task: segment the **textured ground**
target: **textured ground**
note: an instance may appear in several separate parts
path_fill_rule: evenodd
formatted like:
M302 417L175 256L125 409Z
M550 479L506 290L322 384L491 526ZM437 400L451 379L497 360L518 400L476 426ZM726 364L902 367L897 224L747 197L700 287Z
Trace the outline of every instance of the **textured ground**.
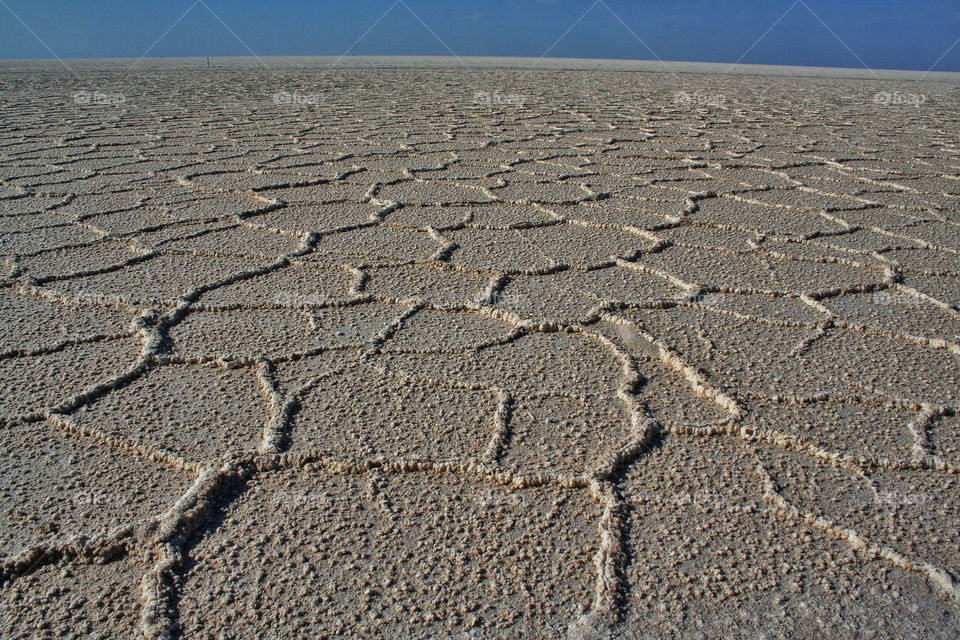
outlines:
M551 70L351 69L146 69L124 77L121 71L7 71L0 75L0 448L0 635L7 637L291 638L295 637L500 638L810 637L811 629L833 638L953 638L960 634L960 418L960 92L950 83ZM923 103L873 97L923 94Z

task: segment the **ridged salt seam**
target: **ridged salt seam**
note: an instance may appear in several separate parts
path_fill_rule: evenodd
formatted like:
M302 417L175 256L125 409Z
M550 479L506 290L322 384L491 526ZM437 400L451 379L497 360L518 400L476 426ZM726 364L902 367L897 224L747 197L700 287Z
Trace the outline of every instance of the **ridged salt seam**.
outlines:
M802 521L813 528L828 534L846 543L852 548L862 550L880 557L888 563L904 570L922 575L933 585L956 601L960 601L960 583L947 571L928 562L914 562L898 552L886 546L873 544L852 529L843 527L828 519L812 513L804 513L791 504L778 492L775 484L764 468L760 465L758 472L764 483L764 498L770 502L788 518Z
M488 464L496 464L506 447L509 439L510 419L512 411L513 401L509 393L500 390L497 397L498 405L493 418L494 426L494 432L483 454L483 461Z

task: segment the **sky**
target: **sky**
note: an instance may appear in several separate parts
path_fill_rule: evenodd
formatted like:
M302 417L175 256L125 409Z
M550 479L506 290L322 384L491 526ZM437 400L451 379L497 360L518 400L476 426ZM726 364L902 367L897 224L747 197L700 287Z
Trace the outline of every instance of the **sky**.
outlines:
M0 58L106 57L330 55L427 55L565 57L692 61L948 71L960 71L960 0L271 0L0 0Z

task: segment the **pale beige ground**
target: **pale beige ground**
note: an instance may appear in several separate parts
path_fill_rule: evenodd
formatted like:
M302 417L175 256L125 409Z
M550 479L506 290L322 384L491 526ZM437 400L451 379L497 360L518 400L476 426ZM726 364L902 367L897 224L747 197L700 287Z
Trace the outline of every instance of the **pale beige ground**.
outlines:
M0 636L102 638L713 638L953 638L960 634L960 365L960 90L949 81L758 77L525 67L419 68L410 64L285 67L156 65L126 74L116 65L76 64L78 76L5 63L0 81L0 555Z

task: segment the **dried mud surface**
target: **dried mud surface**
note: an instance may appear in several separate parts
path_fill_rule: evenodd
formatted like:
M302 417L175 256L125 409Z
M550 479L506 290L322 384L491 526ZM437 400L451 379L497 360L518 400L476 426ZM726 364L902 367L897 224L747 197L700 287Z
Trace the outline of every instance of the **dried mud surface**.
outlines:
M832 638L953 638L960 634L960 256L960 94L952 83L557 70L346 67L332 70L153 68L124 76L119 70L7 71L0 75L0 543L0 635L7 637L269 638L274 637L536 638L806 637L813 628ZM923 94L923 104L873 100L877 92Z

